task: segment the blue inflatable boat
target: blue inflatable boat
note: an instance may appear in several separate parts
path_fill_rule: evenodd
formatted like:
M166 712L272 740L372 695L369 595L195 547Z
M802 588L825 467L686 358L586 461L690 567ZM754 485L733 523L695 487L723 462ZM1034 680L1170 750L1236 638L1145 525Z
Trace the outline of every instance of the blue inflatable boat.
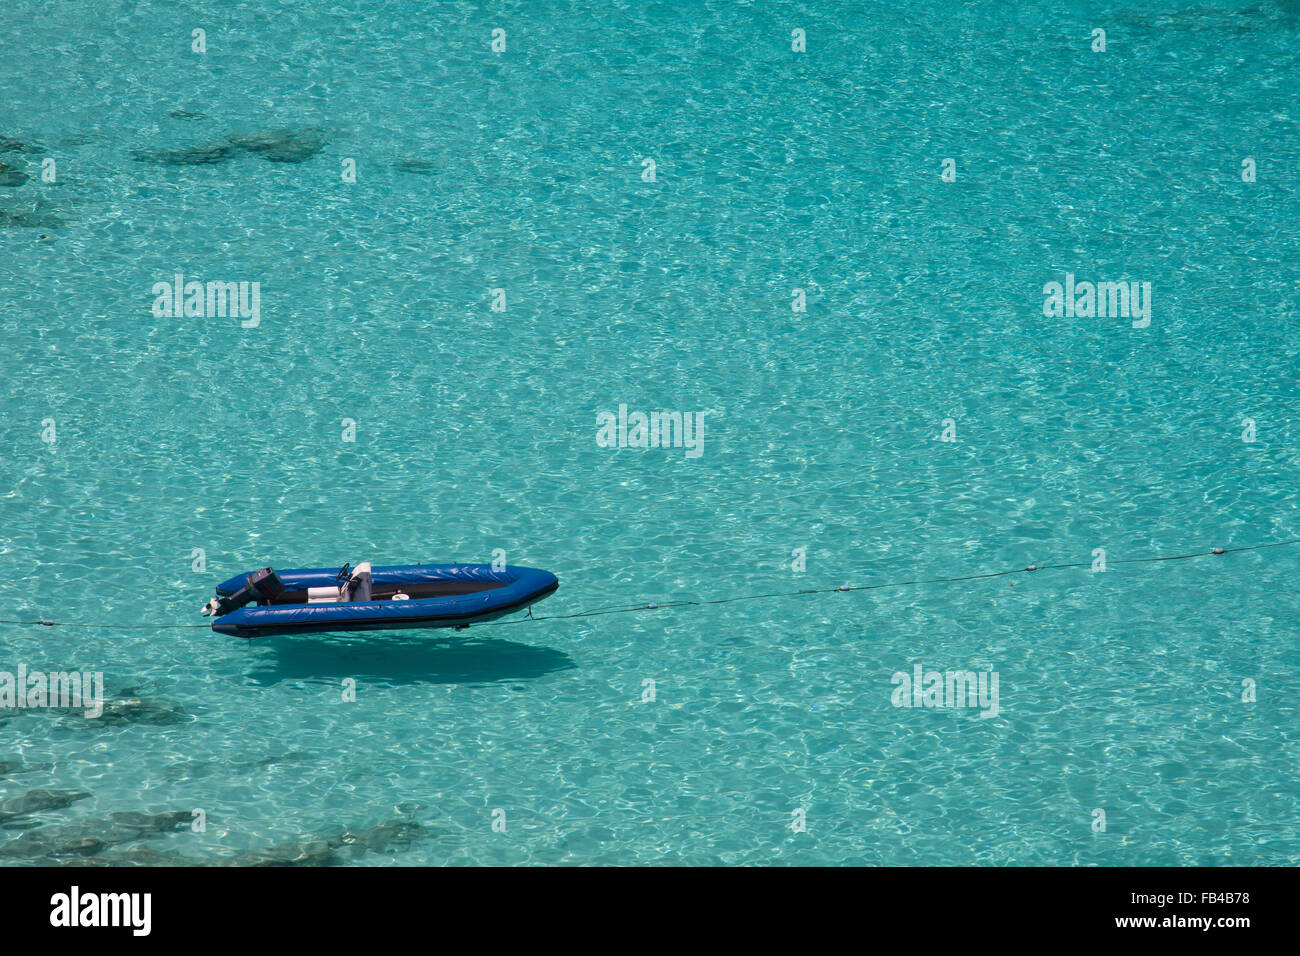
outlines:
M559 580L550 572L522 567L504 567L498 570L488 565L414 565L371 568L369 561L354 568L276 571L266 568L235 576L217 587L216 596L203 610L214 617L212 630L242 637L319 632L458 627L497 618L523 609L556 591Z

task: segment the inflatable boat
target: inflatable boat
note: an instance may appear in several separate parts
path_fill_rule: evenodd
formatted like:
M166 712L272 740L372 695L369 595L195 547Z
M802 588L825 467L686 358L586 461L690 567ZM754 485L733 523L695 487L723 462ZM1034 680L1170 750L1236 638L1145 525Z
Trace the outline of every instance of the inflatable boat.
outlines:
M216 595L202 610L213 617L212 630L242 637L320 632L460 627L496 618L521 610L553 593L559 580L549 572L529 568L455 564L372 567L367 561L352 568L275 571L271 567L238 575L217 586Z

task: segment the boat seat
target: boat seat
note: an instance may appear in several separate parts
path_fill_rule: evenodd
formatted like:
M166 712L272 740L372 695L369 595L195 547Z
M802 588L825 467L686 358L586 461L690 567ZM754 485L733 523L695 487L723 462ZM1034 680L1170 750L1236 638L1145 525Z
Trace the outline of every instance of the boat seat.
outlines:
M361 562L353 570L351 576L347 582L340 590L340 601L367 602L372 600L372 575L370 562Z

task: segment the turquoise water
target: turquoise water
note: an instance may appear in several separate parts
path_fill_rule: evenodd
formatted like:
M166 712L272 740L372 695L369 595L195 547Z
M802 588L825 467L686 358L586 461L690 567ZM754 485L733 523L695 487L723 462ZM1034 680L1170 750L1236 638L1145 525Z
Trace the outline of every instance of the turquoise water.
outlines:
M235 640L198 628L0 628L1 668L103 671L110 711L99 721L45 711L0 712L0 862L340 862L360 864L1295 864L1300 862L1299 547L1089 571L1097 547L1111 560L1300 538L1297 395L1300 10L1295 4L984 4L674 3L154 2L9 2L0 39L0 155L0 300L4 333L0 540L6 620L194 624L215 583L250 567L507 560L556 572L562 587L536 614L1083 562L1086 567L999 578L446 632ZM599 447L596 415L619 408L704 412L704 451ZM895 708L892 676L915 667L997 672L1000 710ZM154 316L152 287L180 272L189 279L260 282L260 319ZM1065 278L1151 282L1151 320L1044 316L1044 285Z

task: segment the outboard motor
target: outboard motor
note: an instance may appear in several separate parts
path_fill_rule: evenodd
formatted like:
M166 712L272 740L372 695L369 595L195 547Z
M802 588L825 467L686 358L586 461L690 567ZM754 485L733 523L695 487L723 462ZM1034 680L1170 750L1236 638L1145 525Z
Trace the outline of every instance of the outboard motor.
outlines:
M204 615L222 616L255 601L261 604L269 604L286 591L283 583L274 570L268 567L250 574L244 587L231 595L214 597L203 609Z

